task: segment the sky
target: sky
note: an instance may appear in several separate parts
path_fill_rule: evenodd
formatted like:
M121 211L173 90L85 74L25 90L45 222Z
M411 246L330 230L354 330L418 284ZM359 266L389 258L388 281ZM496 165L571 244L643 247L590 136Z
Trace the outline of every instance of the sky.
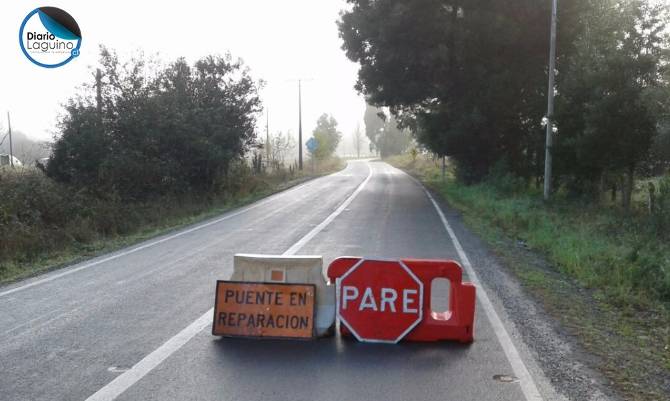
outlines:
M260 97L269 112L270 133L291 131L298 135L297 77L305 79L302 86L303 112L303 141L310 137L318 116L324 113L332 114L338 122L346 145L352 142L351 136L358 123L363 128L364 99L353 90L358 66L347 59L341 46L336 24L339 14L347 6L343 0L236 0L175 2L176 6L164 1L118 1L110 2L57 0L47 3L21 0L2 2L0 16L0 47L3 55L0 76L0 126L4 132L7 126L6 111L10 111L12 129L22 131L35 140L51 140L56 130L56 122L64 102L77 92L77 86L92 80L92 69L97 64L99 44L115 49L123 59L140 50L147 54L157 53L164 62L183 56L190 62L210 54L231 54L244 60L254 78L267 81ZM82 43L80 56L62 67L49 69L32 64L21 52L18 39L20 25L25 16L35 8L46 5L61 8L74 17L81 29ZM265 134L265 115L259 119L259 133Z

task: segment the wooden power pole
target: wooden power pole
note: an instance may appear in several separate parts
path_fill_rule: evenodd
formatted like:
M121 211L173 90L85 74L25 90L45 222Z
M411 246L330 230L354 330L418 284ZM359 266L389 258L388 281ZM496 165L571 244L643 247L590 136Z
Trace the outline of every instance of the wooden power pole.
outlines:
M12 133L10 115L9 110L7 113L8 126L9 144L9 154L10 164L12 168L14 167L13 154L13 150Z

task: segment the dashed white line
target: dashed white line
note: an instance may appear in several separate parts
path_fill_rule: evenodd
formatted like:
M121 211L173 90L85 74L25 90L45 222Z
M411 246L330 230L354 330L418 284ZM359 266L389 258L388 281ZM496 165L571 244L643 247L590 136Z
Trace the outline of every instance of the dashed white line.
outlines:
M312 239L335 219L339 215L345 210L348 206L357 196L361 192L372 176L372 170L368 163L369 172L368 176L346 200L332 213L323 221L319 224L292 246L284 252L284 255L292 255L299 251L302 247Z
M221 217L162 238L158 240L152 241L128 250L124 251L87 263L75 268L68 269L22 285L0 292L0 297L6 296L32 287L40 285L97 265L129 255L179 237L232 218L257 208L273 200L313 183L314 180L298 185L288 190L273 195L261 201Z
M131 368L120 375L88 398L86 401L112 401L149 373L161 363L184 345L213 321L213 308L206 312L188 326L145 357ZM372 170L368 164L369 173L367 177L345 201L333 212L282 254L292 255L299 251L305 244L325 228L329 224L355 199L372 177Z

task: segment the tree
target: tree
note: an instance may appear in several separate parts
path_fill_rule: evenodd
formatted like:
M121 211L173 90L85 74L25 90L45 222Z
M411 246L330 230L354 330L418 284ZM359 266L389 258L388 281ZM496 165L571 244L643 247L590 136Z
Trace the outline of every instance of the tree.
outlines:
M357 156L357 158L360 158L361 150L361 148L363 144L363 135L360 129L360 124L357 124L356 130L354 132L353 136L354 148L356 152Z
M378 114L379 110L375 107L368 104L366 106L364 117L365 131L368 138L370 142L370 151L379 153L379 148L375 144L382 131L384 126L384 122Z
M94 107L84 99L75 100L71 99L65 107L65 113L58 125L60 136L56 138L53 147L53 152L47 165L47 174L56 180L82 188L96 188L102 186L105 178L104 169L105 160L108 156L111 145L111 139L102 129L98 113Z
M284 166L287 156L295 146L295 141L293 137L288 134L283 134L280 130L275 136L271 137L270 141L270 145L271 155L270 154L271 163L277 168Z
M312 155L314 157L319 160L326 159L333 156L343 134L337 130L337 121L331 116L325 113L318 118L316 127L313 131L313 137L318 141L318 146Z
M453 0L349 0L351 9L343 13L338 24L346 55L360 66L356 87L371 105L388 108L403 127L409 127L421 144L440 156L449 155L456 163L458 176L467 182L481 180L499 166L520 177L541 179L544 160L544 147L541 122L546 108L549 2L476 0L467 1ZM668 79L662 72L668 66L667 5L639 0L562 0L559 11L558 68L556 117L560 130L554 150L556 171L569 186L583 191L606 174L625 176L624 206L628 206L634 176L648 158L651 143L660 143L657 132L662 123L660 117L667 114L667 100L658 94L668 90Z
M356 87L372 105L388 107L403 127L411 128L422 143L435 153L442 155L448 154L474 179L482 178L499 159L509 158L511 167L520 174L529 175L536 162L530 155L539 153L540 140L536 140L543 101L544 69L547 51L546 19L549 14L547 6L532 0L501 2L489 0L458 1L422 0L382 0L374 2L351 0L352 9L343 14L339 26L344 48L348 57L361 65Z
M601 7L593 9L588 15L589 27L575 40L575 51L566 64L566 75L560 82L561 90L557 99L558 119L562 132L557 148L558 172L572 177L573 187L582 192L587 188L596 188L595 182L604 182L607 177L622 177L615 180L622 189L622 204L625 209L629 209L636 172L648 168L652 143L659 137L664 115L670 107L667 80L663 80L664 58L664 26L663 9L641 1L612 2L602 0Z
M102 73L100 96L90 90L70 100L59 125L60 134L56 139L53 153L46 172L57 180L93 190L101 194L117 194L124 199L139 200L162 194L210 191L225 179L229 165L234 159L242 157L254 140L256 116L260 110L260 100L257 94L257 86L240 60L233 61L229 54L225 57L211 56L203 58L190 67L183 58L164 66L139 56L122 65L114 53L102 47L100 61Z
M411 134L408 130L399 128L398 125L398 121L392 116L390 116L387 121L384 128L382 137L380 139L380 152L383 157L400 154L407 150L411 142Z
M657 132L652 141L650 152L650 158L646 162L643 169L644 174L649 175L661 175L666 173L670 173L670 90L667 85L659 85L647 91L646 102L650 105L655 106L653 112L658 118ZM663 75L661 82L670 83L670 69L666 65L663 69Z
M382 158L392 155L400 154L406 150L411 141L411 135L407 130L398 128L398 122L393 115L389 117L380 109L373 106L367 105L364 117L364 121L366 125L366 134L370 140L372 148L378 152Z
M663 121L659 123L659 129L657 135L654 137L651 149L651 154L652 156L649 162L648 169L648 175L660 175L670 171L670 121L668 121L668 116L666 116Z

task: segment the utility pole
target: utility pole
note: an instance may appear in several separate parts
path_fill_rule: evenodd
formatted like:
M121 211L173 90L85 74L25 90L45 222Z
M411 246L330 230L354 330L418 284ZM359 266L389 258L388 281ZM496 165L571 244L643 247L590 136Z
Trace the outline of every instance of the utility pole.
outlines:
M299 104L299 142L298 146L299 150L299 169L302 170L303 168L303 155L302 146L303 148L302 141L302 128L301 105L301 79L298 79L298 86L299 92L298 90Z
M99 118L102 119L102 73L100 69L96 69L95 79L96 85L96 107L98 115Z
M302 170L303 168L303 152L302 129L302 110L301 89L301 85L302 81L311 81L312 79L297 78L299 79L291 79L287 81L298 81L298 96L299 118L298 140L299 160L299 169Z
M442 157L442 161L441 159L442 164L441 171L442 177L442 181L445 181L446 169L446 158L443 154Z
M14 167L13 154L12 132L11 127L11 125L10 114L8 110L7 113L8 127L9 143L10 164L12 168Z
M269 163L270 159L270 151L269 122L269 108L266 108L266 162Z
M545 167L544 176L544 192L543 196L545 201L549 200L552 189L552 150L554 119L554 98L555 76L556 40L557 10L557 4L558 0L552 0L552 12L551 17L550 40L549 69L548 73L549 77L548 86L548 103L546 121Z

